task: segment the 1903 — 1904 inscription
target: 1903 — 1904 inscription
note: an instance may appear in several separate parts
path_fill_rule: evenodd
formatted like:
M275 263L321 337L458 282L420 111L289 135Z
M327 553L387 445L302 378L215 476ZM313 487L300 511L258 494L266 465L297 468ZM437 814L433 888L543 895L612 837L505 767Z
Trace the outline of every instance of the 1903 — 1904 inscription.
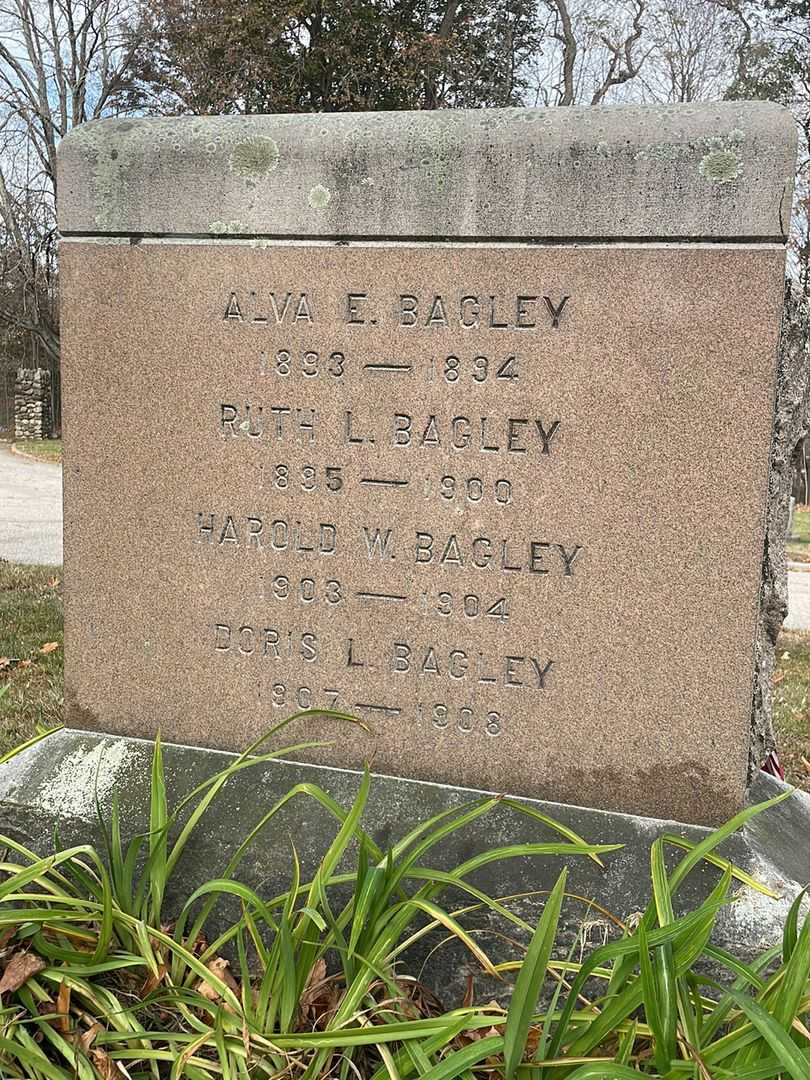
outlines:
M66 549L72 596L66 627L82 663L68 667L73 722L150 735L159 724L166 739L237 748L297 708L333 708L361 715L374 735L331 723L310 723L305 731L333 741L309 758L352 767L371 756L376 770L597 805L660 810L655 788L663 774L684 796L667 804L675 815L713 817L738 803L744 784L751 685L783 252L776 246L530 248L522 246L143 243L135 247L71 242L63 246L62 283L68 348L88 358L65 373L71 412Z

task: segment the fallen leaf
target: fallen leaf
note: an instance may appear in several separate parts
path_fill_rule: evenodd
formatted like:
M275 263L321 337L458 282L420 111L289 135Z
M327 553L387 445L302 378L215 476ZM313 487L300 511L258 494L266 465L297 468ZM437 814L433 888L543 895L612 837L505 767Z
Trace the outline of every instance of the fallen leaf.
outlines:
M220 979L235 993L239 994L239 985L229 971L230 963L226 958L216 957L206 965L209 972ZM197 992L210 1001L217 1001L221 999L218 990L204 979L200 979L196 986Z
M54 651L59 648L59 642L47 642L40 648L39 652L44 655L48 654Z
M48 580L47 585L51 588L56 588L60 583L60 579L57 577L53 577Z
M80 1044L85 1052L86 1053L89 1049L96 1036L102 1029L101 1025L96 1021L87 1031L82 1034L79 1040Z
M17 667L22 668L27 668L32 666L33 661L30 659L23 659L18 663Z
M306 1008L319 996L322 989L322 984L326 976L327 967L324 959L321 958L316 961L311 969L302 993L300 1001L302 1008Z
M94 1064L103 1080L128 1080L128 1074L101 1049L94 1049L91 1055Z
M466 1046L492 1035L501 1035L504 1031L504 1023L498 1023L499 1016L493 1016L493 1025L488 1029L480 1028L462 1029L456 1037L456 1041L459 1046ZM483 1012L488 1012L491 1010L498 1013L503 1014L504 1010L494 1000L488 1004L481 1007Z
M332 977L327 977L326 961L321 957L315 963L310 971L306 984L299 1000L299 1006L303 1020L308 1025L317 1027L322 1025L335 1010L337 1001L337 991Z
M0 984L0 997L3 993L16 990L32 977L48 965L37 955L27 952L17 952L11 958L5 968Z
M64 1033L68 1034L70 1030L69 1013L70 1008L71 990L70 985L65 982L61 983L57 998L56 1011L58 1015L57 1024L57 1028Z
M168 971L167 965L161 964L158 969L157 975L151 972L141 988L140 994L143 999L154 991L164 980Z

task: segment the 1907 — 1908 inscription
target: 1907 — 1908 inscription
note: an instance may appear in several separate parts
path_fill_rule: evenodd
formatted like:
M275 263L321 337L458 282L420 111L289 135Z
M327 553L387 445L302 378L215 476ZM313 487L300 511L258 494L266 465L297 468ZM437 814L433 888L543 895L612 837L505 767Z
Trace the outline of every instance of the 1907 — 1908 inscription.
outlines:
M74 597L67 620L75 636L93 634L93 648L72 698L73 718L110 729L160 723L166 739L238 747L296 709L336 709L359 714L374 732L310 721L305 732L333 741L313 759L356 767L366 756L382 771L616 806L654 805L657 777L674 769L690 791L704 783L720 725L747 723L781 283L779 248L699 247L677 249L411 245L89 244L71 241L62 255L67 335L74 351L92 335L94 360L66 376L86 418L71 431L83 475L73 488L68 535L95 545L93 604ZM726 802L731 805L745 780L744 748L739 744ZM651 795L627 790L626 757ZM104 391L98 373L115 371L116 395ZM132 302L125 311L115 299L126 287Z

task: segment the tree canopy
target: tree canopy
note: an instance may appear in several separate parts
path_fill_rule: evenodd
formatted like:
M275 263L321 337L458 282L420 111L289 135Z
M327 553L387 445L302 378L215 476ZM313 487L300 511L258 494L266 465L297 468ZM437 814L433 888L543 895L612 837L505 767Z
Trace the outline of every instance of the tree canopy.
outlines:
M156 0L144 6L138 32L144 36L137 73L154 96L154 107L162 111L173 108L197 113L348 111L511 105L520 103L527 86L522 71L539 44L533 0L325 0L314 3L291 0Z

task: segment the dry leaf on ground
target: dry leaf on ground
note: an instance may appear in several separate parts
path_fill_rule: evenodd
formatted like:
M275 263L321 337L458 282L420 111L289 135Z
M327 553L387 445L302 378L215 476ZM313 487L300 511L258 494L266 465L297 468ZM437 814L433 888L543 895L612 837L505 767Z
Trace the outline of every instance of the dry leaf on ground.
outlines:
M226 958L217 957L206 965L209 972L220 979L235 993L239 993L239 985L229 971L230 964ZM204 979L200 979L194 989L209 1001L217 1001L221 999L218 990Z
M93 1063L103 1080L128 1080L128 1074L113 1060L101 1049L94 1049L91 1055Z
M71 986L63 981L58 992L56 1010L58 1015L57 1024L58 1029L67 1034L70 1030L70 1024L69 1017L71 993Z
M47 966L45 962L37 955L27 952L17 952L11 958L5 968L0 984L0 997L3 993L14 991L20 987L29 979Z
M332 1015L336 1012L343 995L338 983L336 976L327 974L326 962L321 958L313 965L299 1002L300 1010L300 1019L306 1028L323 1029Z
M301 996L300 1003L303 1008L309 1006L320 994L322 990L322 984L326 976L327 967L324 959L322 957L316 961L311 970Z
M79 1037L79 1043L86 1054L97 1034L103 1030L101 1025L97 1022L92 1024L90 1028Z
M52 652L59 648L59 642L48 642L43 644L39 650L40 653L44 655Z
M168 972L168 968L166 964L161 964L158 969L158 974L151 972L141 988L140 994L142 998L146 997L156 989L164 980Z

